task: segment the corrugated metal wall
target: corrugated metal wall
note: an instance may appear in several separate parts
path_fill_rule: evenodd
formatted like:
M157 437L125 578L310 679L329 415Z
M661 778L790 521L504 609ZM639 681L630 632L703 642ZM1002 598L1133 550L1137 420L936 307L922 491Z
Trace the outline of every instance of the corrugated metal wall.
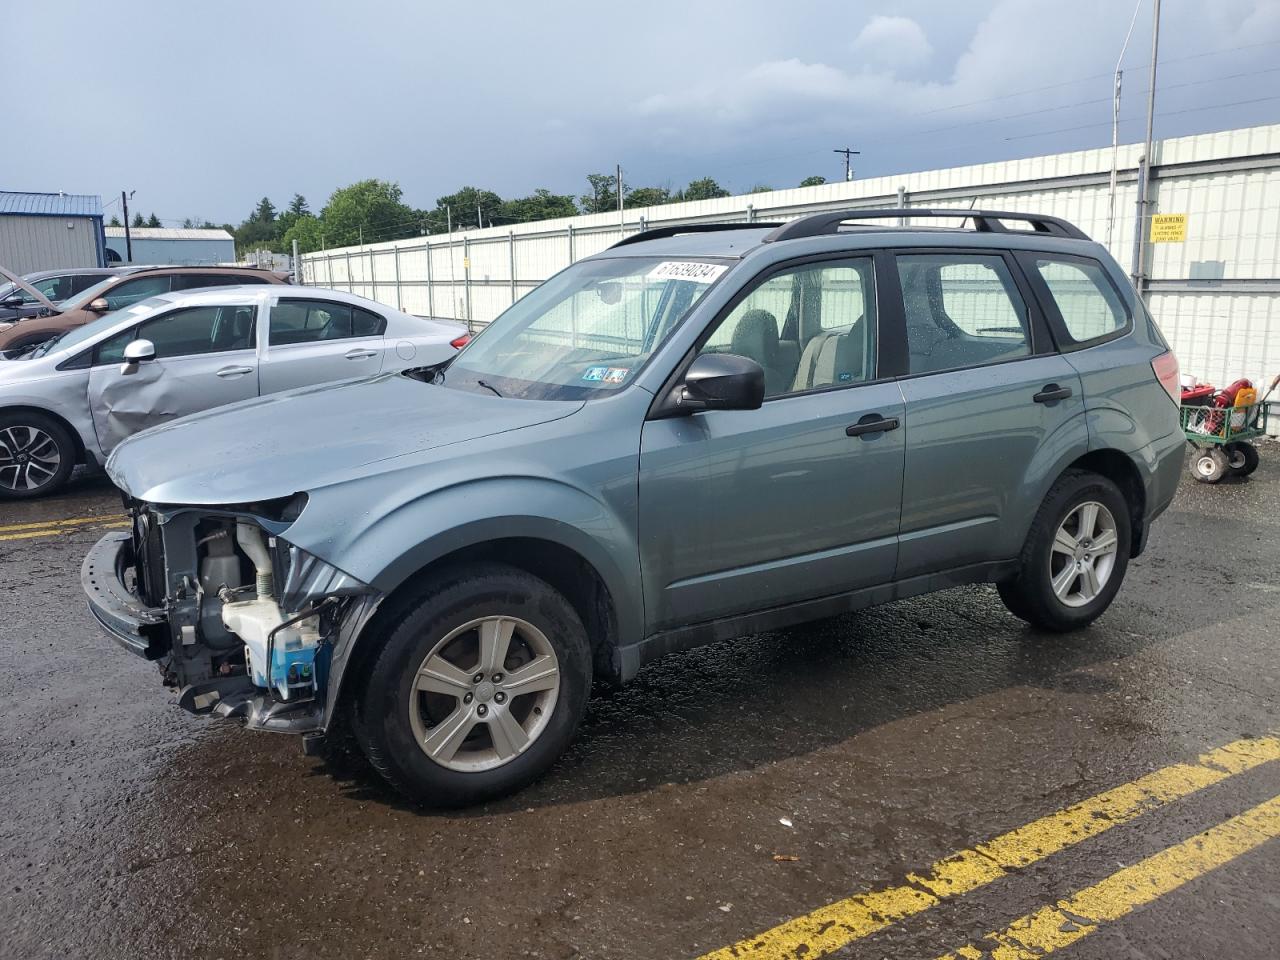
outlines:
M5 214L0 217L0 264L12 273L24 274L40 270L68 267L99 267L98 240L98 220L85 217Z
M232 264L236 262L234 240L201 240L144 238L132 239L132 262L136 264L199 265ZM126 242L124 238L107 236L105 245L119 254L122 262L126 262Z
M563 267L649 225L721 220L783 220L826 209L896 206L901 198L910 206L980 207L1057 215L1072 221L1098 240L1106 243L1111 150L1106 148L696 202L627 210L623 224L615 213L479 230L316 253L302 257L305 283L348 290L417 314L454 317L482 327L523 294ZM1280 124L1159 141L1154 149L1154 214L1187 214L1185 241L1148 244L1147 268L1149 306L1180 356L1183 370L1216 383L1245 376L1259 381L1280 371ZM1114 222L1108 247L1127 271L1131 267L1135 234L1137 170L1141 144L1121 146Z

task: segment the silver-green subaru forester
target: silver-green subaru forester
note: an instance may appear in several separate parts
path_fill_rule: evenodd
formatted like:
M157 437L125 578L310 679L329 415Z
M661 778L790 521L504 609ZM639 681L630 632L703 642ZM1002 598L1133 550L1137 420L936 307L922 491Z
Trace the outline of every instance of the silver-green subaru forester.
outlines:
M309 747L345 717L373 765L405 794L431 804L466 804L515 790L544 772L573 738L595 676L626 682L646 663L671 651L961 584L991 581L1012 613L1046 631L1082 628L1104 612L1176 489L1184 449L1177 416L1178 364L1118 265L1074 226L1046 215L914 210L829 212L786 222L689 225L644 231L568 268L513 305L447 364L267 397L179 420L124 441L107 465L133 516L132 532L109 534L86 558L82 578L97 620L127 649L157 662L189 711L243 717L249 727L302 733Z

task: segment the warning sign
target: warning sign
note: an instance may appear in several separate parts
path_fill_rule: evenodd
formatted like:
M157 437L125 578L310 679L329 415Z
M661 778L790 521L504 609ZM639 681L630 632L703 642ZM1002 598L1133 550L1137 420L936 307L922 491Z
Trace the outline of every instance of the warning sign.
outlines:
M1152 217L1150 232L1150 242L1154 243L1169 242L1184 242L1186 238L1186 227L1187 215L1183 213L1177 214L1157 214Z

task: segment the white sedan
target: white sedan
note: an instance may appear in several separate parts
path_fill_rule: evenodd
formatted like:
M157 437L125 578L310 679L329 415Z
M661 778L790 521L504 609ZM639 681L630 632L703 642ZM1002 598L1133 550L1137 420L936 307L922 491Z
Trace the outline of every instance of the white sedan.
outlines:
M137 431L202 410L292 388L434 365L449 359L469 338L465 325L452 320L419 318L344 292L297 286L258 285L209 288L157 296L101 317L23 355L0 360L0 498L24 498L48 494L65 483L77 462L100 465L119 442ZM318 436L323 438L324 424L316 424Z

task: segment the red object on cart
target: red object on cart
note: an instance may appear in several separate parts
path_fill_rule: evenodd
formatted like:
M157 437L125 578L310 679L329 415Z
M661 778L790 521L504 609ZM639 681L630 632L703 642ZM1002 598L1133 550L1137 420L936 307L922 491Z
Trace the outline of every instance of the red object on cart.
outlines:
M1208 404L1215 391L1214 387L1210 385L1198 384L1194 388L1182 388L1180 402L1184 405L1200 406Z

